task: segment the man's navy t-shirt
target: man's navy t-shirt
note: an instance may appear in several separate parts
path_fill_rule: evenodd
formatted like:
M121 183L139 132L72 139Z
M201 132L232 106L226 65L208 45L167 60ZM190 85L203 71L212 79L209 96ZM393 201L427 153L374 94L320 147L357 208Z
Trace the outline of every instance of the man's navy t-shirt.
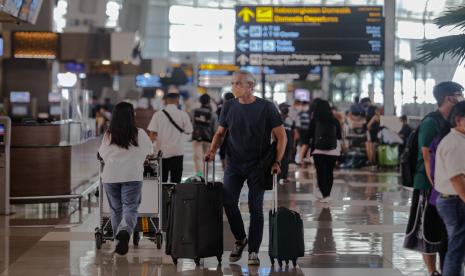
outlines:
M227 154L228 162L235 164L240 164L246 162L258 161L269 149L272 129L283 124L282 119L277 109L273 103L257 97L253 103L247 104L242 104L236 99L229 100L224 104L219 121L220 126L226 128L229 134L227 142Z

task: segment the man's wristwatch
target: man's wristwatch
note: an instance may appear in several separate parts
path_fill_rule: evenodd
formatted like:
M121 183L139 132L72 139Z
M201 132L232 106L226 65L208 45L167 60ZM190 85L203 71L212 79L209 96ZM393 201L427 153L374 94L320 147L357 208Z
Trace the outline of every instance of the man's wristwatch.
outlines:
M274 164L278 164L279 167L281 167L281 161L280 160L276 160L274 163Z

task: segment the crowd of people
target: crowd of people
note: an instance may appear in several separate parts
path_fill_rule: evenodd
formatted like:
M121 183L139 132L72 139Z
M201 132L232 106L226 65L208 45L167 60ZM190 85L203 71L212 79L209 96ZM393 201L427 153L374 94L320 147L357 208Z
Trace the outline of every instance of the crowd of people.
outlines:
M147 128L150 136L135 127L133 107L127 103L118 103L114 108L112 117L99 151L106 164L103 174L103 178L112 213L112 223L117 244L115 251L120 254L126 254L128 241L133 230L140 197L140 186L142 182L143 162L147 155L159 150L163 152L163 166L162 177L164 182L180 183L183 174L184 144L186 135L191 138L194 151L194 166L198 176L202 175L204 162L214 160L219 150L224 170L223 199L224 209L236 241L231 252L229 260L235 262L240 259L247 244L249 251L248 264L259 265L258 253L262 240L264 223L263 212L264 191L271 189L268 175L278 174L283 184L287 183L288 168L290 163L305 166L307 154L311 154L316 172L318 189L321 193L320 202L329 202L333 183L334 169L344 150L344 128L349 120L353 128L360 128L366 135L366 147L367 165L376 164L376 146L380 143L379 134L381 130L380 109L367 98L358 101L343 115L325 99L314 99L311 103L295 101L293 105L283 104L277 105L253 95L255 79L248 71L238 71L233 74L232 92L225 95L216 112L212 107L212 100L206 93L199 98L200 105L189 114L179 109L179 93L168 93L165 98L165 108L155 113ZM405 150L418 153L413 182L414 186L410 215L404 247L421 252L430 274L452 276L460 275L465 254L465 161L465 104L462 93L464 88L455 82L443 82L435 86L434 95L438 104L438 110L425 116L416 132L409 126L405 115L401 117L402 127L397 135L405 142L415 135L417 152L404 143ZM246 180L249 188L248 202L251 219L247 234L238 205L240 193ZM270 150L274 151L268 173L260 169L264 158ZM441 266L439 270L436 266L436 253L440 254ZM430 160L432 152L436 155L434 161ZM431 149L436 142L437 148Z

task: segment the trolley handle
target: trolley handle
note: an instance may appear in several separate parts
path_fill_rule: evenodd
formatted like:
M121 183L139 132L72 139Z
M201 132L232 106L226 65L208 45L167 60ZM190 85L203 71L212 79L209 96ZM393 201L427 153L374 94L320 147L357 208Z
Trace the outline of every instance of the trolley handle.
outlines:
M276 213L277 212L278 204L278 175L274 173L273 176L273 195L272 208L272 212Z
M204 179L205 185L209 186L209 163L211 162L207 161L204 161ZM212 165L212 180L211 182L213 186L215 182L215 160L213 160L211 161Z

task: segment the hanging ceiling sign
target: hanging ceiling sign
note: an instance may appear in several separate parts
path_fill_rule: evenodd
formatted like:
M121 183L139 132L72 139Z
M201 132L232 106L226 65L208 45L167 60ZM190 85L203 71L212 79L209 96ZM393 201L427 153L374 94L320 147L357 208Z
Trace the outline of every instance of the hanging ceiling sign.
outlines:
M384 58L384 22L382 6L250 6L236 6L236 13L237 17L235 30L236 44L235 61L238 66L308 66L329 65L350 66L361 65L380 66Z

